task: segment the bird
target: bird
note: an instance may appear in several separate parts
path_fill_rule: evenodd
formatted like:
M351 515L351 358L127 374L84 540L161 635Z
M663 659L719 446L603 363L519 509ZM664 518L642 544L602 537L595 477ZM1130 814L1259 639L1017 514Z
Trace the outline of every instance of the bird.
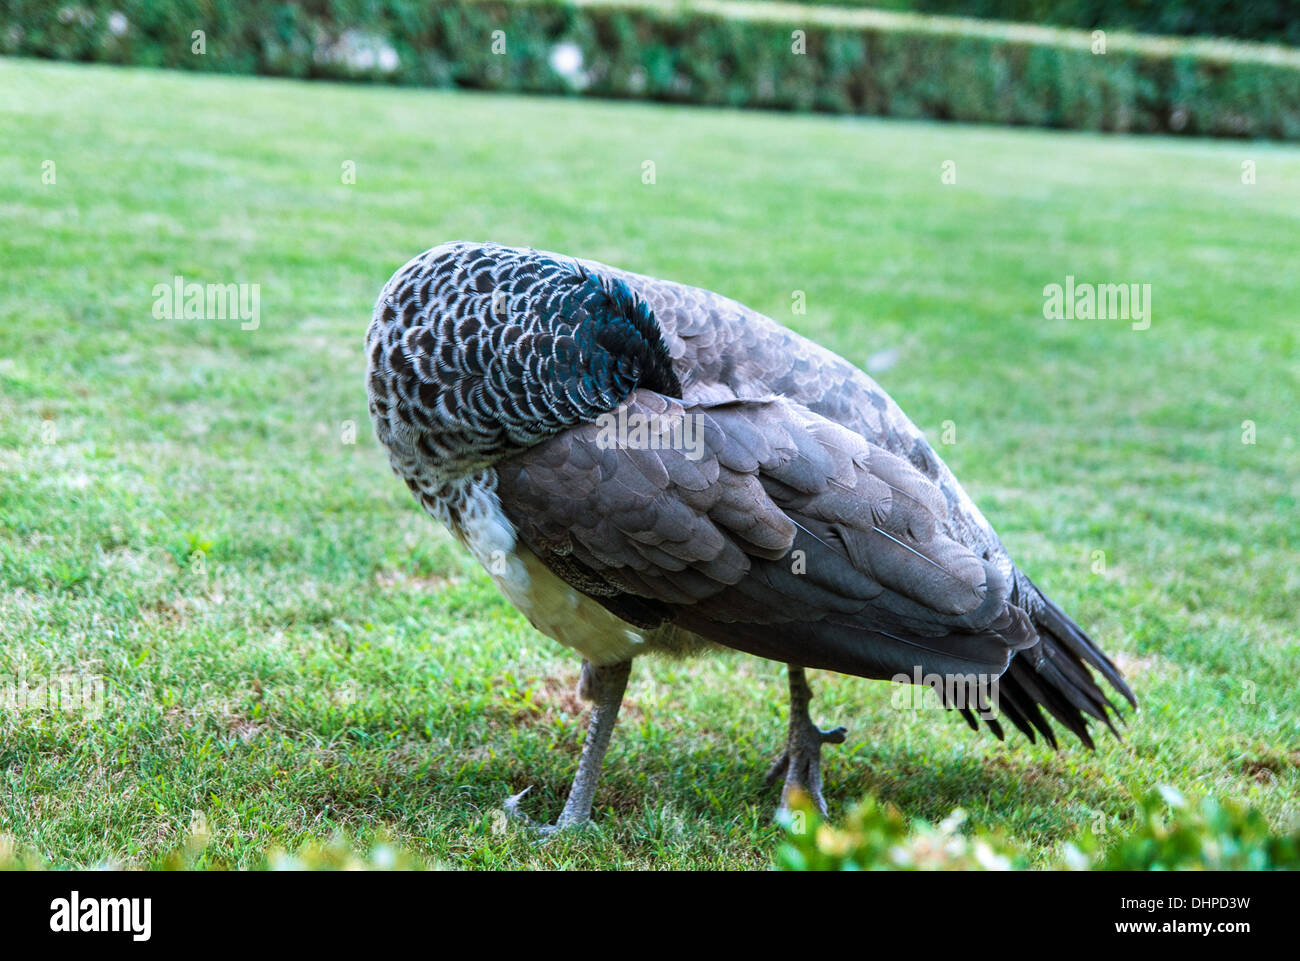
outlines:
M454 241L427 249L396 271L382 288L365 338L368 406L377 439L420 506L452 533L535 628L582 657L577 693L592 705L572 787L556 821L541 825L521 810L527 788L504 801L506 813L546 832L589 824L602 766L635 658L650 654L691 657L730 649L787 665L789 717L785 744L766 776L783 782L779 812L803 801L827 813L821 773L821 747L846 740L845 728L821 729L811 719L808 669L930 687L976 731L982 722L1002 741L1005 720L1029 738L1058 747L1053 720L1093 749L1089 722L1102 722L1114 735L1121 713L1098 679L1136 708L1137 700L1111 658L1014 563L994 530L919 429L876 382L853 364L765 315L712 291L551 252L488 242Z

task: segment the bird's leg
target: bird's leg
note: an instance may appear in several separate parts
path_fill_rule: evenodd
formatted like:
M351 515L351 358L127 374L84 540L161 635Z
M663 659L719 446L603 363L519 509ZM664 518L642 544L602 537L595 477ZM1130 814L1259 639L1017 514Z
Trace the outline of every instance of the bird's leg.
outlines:
M769 784L784 774L784 784L780 809L788 812L793 794L800 790L809 797L824 818L828 813L822 790L820 751L823 743L844 743L846 730L843 726L824 732L812 722L809 711L812 694L802 667L788 665L790 700L790 720L785 751L769 770L766 779Z
M584 660L579 687L579 695L594 703L574 782L556 826L560 828L584 823L588 821L603 762L619 712L629 677L631 665L629 661L605 667L596 667Z
M568 827L579 826L588 822L603 762L618 715L630 673L631 661L601 667L584 660L578 690L579 695L593 703L586 736L581 753L576 774L566 803L555 825L531 825L546 833ZM527 793L527 789L506 800L505 809L508 816L529 823L529 819L518 810L519 800Z

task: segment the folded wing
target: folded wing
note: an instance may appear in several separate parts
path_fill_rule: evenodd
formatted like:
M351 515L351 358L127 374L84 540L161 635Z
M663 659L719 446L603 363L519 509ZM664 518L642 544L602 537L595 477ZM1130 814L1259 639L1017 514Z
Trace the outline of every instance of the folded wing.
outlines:
M573 428L497 465L501 503L525 544L559 576L624 619L647 629L671 622L720 644L775 660L875 678L921 675L1001 675L1015 651L1034 646L1039 638L1025 613L1011 601L1012 587L994 564L945 534L947 504L940 490L911 464L849 430L783 398L690 405L647 390L638 390L607 420Z

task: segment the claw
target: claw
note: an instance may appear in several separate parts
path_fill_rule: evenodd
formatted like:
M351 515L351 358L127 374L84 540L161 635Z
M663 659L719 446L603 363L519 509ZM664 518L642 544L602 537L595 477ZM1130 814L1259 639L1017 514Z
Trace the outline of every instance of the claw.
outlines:
M815 735L802 738L792 735L785 751L768 770L765 781L769 786L779 778L784 779L781 802L777 812L790 812L793 795L800 792L809 799L823 818L829 813L822 791L821 760L820 751L823 743L843 743L847 732L843 727L826 732L814 729Z
M796 795L802 795L809 799L823 819L828 816L828 810L822 789L820 753L820 744L798 752L788 760L784 759L784 765L777 769L777 777L784 771L784 783L778 813L789 813L792 808L792 802Z
M559 829L560 825L545 824L536 821L521 810L519 806L521 799L531 791L531 785L520 792L509 796L502 803L502 809L507 821L514 822L527 830L539 835L539 840L544 841L548 839Z
M847 730L844 726L824 731L813 724L809 715L808 708L812 695L801 668L790 666L789 671L791 700L789 728L785 748L782 754L768 770L765 780L768 785L785 775L779 812L790 812L792 799L799 794L806 796L823 817L827 817L827 806L822 793L821 762L821 746L827 743L839 744L845 742Z
M519 802L532 790L532 784L516 794L508 796L502 803L502 809L508 819L532 825L532 819L519 809Z

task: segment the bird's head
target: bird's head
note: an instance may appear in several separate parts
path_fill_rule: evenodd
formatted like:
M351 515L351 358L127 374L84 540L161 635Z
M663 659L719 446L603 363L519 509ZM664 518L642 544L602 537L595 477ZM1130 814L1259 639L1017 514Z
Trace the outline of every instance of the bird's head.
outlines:
M429 250L396 272L382 291L367 336L369 408L378 438L387 449L394 469L416 493L432 494L444 484L469 475L564 430L615 409L638 386L680 397L682 392L658 326L649 308L623 282L599 277L578 266L526 251L492 245L451 244Z

